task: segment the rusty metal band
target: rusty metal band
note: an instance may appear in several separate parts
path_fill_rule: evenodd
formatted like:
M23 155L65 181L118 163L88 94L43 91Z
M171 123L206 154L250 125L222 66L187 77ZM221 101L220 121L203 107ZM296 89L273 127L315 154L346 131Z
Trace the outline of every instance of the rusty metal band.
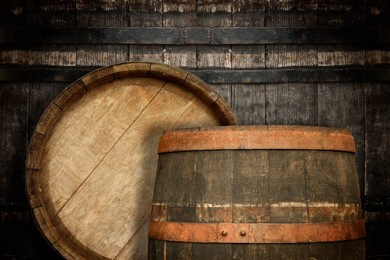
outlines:
M152 221L149 225L149 238L160 240L182 242L207 243L300 243L323 242L328 242L359 239L365 237L365 226L364 219L354 221L332 222L310 223L198 223L176 222L164 222Z
M164 133L160 140L158 152L163 153L181 151L208 150L253 149L283 149L306 150L325 150L355 152L355 143L352 135L348 130L319 127L265 126L227 126L223 127L204 129L200 128L196 130L171 130Z

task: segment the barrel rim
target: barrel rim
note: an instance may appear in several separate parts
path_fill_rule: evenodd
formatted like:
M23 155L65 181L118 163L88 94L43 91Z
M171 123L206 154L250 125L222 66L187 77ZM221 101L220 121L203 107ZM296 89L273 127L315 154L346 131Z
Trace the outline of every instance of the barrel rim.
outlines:
M35 221L39 229L46 239L54 249L66 258L90 257L97 258L104 258L80 243L76 238L71 236L61 237L62 227L57 227L48 216L41 196L40 177L41 159L42 161L46 141L65 110L76 101L91 90L111 81L132 77L149 77L161 79L168 82L172 82L192 92L213 110L219 120L221 125L238 124L238 121L233 111L226 101L214 90L205 82L191 73L175 67L164 64L149 62L126 62L97 69L83 76L68 86L51 102L42 115L39 120L32 135L27 151L25 172L26 186L25 184L26 193Z
M259 126L253 125L248 126L227 126L200 128L173 130L168 130L164 132L160 140L158 149L158 153L164 153L184 151L215 150L261 150L265 149L318 150L341 151L355 153L355 143L351 132L345 129L316 126L275 125L263 125Z

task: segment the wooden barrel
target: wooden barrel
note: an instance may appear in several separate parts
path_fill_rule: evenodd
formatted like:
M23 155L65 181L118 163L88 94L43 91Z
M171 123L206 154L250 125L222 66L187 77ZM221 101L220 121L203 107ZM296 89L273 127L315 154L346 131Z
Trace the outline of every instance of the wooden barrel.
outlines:
M157 148L160 137L164 130L172 128L194 127L235 124L237 121L228 104L208 85L190 73L167 65L152 63L124 63L103 68L86 75L68 87L51 103L42 116L35 129L28 149L26 185L28 197L38 226L52 246L63 256L70 259L93 258L143 259L147 257L148 226L158 157Z
M149 259L156 259L365 259L364 243L365 229L360 200L358 180L355 163L355 147L353 137L349 131L340 129L320 127L286 126L228 126L179 130L171 130L164 133L159 144L159 163L156 180L151 221L149 228Z

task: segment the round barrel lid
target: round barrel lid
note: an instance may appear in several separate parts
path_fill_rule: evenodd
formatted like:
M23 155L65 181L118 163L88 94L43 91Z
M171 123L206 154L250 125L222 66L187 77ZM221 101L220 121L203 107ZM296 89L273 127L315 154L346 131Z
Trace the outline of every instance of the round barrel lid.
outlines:
M157 151L159 140L164 130L171 129L237 124L237 120L229 106L216 92L200 79L190 73L167 65L152 63L124 63L103 68L90 73L69 86L49 105L37 124L29 145L26 163L26 191L38 226L52 246L62 255L67 258L147 258L147 229L151 211L151 207L158 156Z

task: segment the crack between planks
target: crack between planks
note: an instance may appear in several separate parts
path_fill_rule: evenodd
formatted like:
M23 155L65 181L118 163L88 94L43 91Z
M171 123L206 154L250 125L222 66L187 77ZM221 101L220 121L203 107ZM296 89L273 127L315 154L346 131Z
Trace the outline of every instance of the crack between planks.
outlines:
M146 219L146 220L142 222L142 223L134 233L129 239L123 247L114 258L114 259L118 259L118 258L125 249L130 243L141 228L148 222L149 222L149 218Z
M142 110L129 126L118 139L103 157L99 162L92 170L88 176L87 176L64 204L58 211L50 220L53 221L68 203L81 188L84 184L98 167L104 160L107 156L118 143L137 120L155 99L168 83L166 80L164 84L160 89L153 97L149 102Z

